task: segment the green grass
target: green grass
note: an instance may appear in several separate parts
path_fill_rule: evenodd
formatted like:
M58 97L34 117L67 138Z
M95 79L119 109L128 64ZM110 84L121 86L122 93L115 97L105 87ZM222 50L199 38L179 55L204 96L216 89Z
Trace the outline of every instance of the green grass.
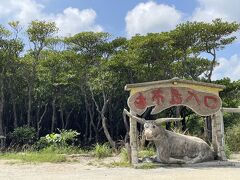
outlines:
M156 153L154 149L155 148L146 148L148 149L140 150L138 153L138 155L140 158L149 157L156 155Z
M93 152L94 156L95 156L100 159L101 158L108 157L112 156L112 151L109 145L105 144L101 145L100 144L96 144L93 150Z
M57 163L61 162L65 162L67 161L66 156L59 154L43 152L27 152L15 153L12 152L8 153L4 153L0 154L0 159L4 159L19 160L22 162L39 163L46 162Z
M135 167L137 169L153 169L157 167L155 164L151 163L145 163L141 164Z
M131 167L132 166L129 162L123 161L119 161L121 162L112 162L110 165L110 167Z
M121 148L120 153L121 161L124 162L129 162L128 153L126 149L127 148Z
M227 159L230 159L230 157L233 152L232 152L227 144L225 144L224 149Z
M50 146L46 148L45 148L39 152L51 153L62 154L81 154L86 153L86 151L77 147L71 146L66 147L62 146L56 146L52 145L54 146Z
M77 147L70 146L66 147L62 146L50 146L46 148L39 151L34 151L30 149L30 150L22 152L11 152L1 153L0 155L0 159L5 159L18 160L21 162L39 163L46 162L56 163L70 161L67 159L67 155L72 154L82 154L87 152Z

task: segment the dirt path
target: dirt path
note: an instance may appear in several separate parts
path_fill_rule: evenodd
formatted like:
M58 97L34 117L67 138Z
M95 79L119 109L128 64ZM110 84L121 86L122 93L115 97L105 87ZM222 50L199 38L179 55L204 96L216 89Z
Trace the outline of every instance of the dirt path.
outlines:
M143 170L145 169L123 168L114 168L100 167L89 165L89 159L84 158L80 162L68 163L64 163L54 164L50 163L36 164L31 164L13 163L10 161L0 160L0 180L66 180L109 180L134 180L132 179L141 180L162 180L160 179L169 180L211 180L240 180L240 165L238 168L232 167L202 168L198 167L194 168L161 168L151 169Z

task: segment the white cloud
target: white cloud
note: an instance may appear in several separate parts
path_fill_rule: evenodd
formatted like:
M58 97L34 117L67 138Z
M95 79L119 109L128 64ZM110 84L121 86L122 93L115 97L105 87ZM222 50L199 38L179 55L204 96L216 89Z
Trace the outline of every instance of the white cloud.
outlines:
M15 1L13 0L1 0L0 9L0 16L1 18L5 18L8 20L6 21L14 20L18 20L25 24L29 22L34 19L43 18L42 9L43 11L44 6L35 2L36 1L30 0Z
M79 9L70 7L65 9L64 9L63 13L55 15L57 16L53 18L52 18L56 23L59 28L60 26L60 33L64 35L67 33L75 34L81 31L92 31L96 32L103 31L103 29L100 25L96 25L95 22L96 16L97 16L95 11L91 9L85 9L81 11Z
M7 20L5 21L19 20L22 25L27 26L33 20L39 20L54 21L60 29L60 35L64 35L75 34L82 31L102 31L103 29L101 26L96 24L95 20L97 16L96 12L92 9L86 9L80 10L76 8L69 7L63 10L63 12L57 14L49 13L44 12L45 6L41 4L34 0L23 0L19 1L13 0L1 0L0 9L0 18Z
M182 13L179 11L175 9L175 7L162 4L158 4L152 1L150 1L145 3L141 3L136 6L131 10L128 12L125 18L126 26L126 30L127 34L129 37L134 35L137 33L141 34L145 34L149 32L156 32L167 31L174 28L180 22L182 17Z
M239 9L240 5L240 1L238 0L198 0L199 4L199 6L195 9L191 18L189 19L191 20L200 21L204 21L209 22L213 19L218 18L222 18L223 20L230 21L240 21L240 13Z
M218 59L219 64L220 65L216 67L213 72L213 76L212 79L214 80L221 79L225 77L229 77L232 80L240 80L240 55L236 54L235 54L228 59L222 57Z

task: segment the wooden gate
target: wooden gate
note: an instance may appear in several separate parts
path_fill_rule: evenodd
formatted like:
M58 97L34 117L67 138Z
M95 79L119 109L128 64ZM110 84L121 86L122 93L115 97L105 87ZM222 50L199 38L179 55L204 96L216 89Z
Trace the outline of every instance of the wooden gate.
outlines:
M202 116L212 116L212 143L215 154L221 160L226 160L224 149L224 128L222 111L222 102L219 96L219 92L223 90L225 86L216 84L185 80L177 78L172 78L174 79L158 81L141 83L132 84L128 84L124 87L126 91L130 91L130 95L128 99L128 105L130 109L130 113L133 115L141 115L145 112L148 107L154 107L151 112L151 114L156 114L168 108L175 106L186 106L193 110L196 113ZM137 135L137 122L130 119L130 134L131 160L132 164L138 164Z

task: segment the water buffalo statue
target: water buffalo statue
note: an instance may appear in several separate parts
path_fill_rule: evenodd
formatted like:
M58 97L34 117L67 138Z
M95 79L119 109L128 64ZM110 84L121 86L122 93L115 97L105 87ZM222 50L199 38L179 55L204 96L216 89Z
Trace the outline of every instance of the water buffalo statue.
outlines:
M126 110L123 112L128 115L131 119L136 121L144 125L144 134L147 140L153 141L156 147L157 153L157 161L162 163L173 164L192 163L196 163L213 160L214 159L214 155L213 151L209 145L203 140L197 137L190 136L181 134L166 130L161 126L163 122L168 122L174 120L180 120L180 118L162 118L154 120L146 120L142 118L137 117L131 114Z

